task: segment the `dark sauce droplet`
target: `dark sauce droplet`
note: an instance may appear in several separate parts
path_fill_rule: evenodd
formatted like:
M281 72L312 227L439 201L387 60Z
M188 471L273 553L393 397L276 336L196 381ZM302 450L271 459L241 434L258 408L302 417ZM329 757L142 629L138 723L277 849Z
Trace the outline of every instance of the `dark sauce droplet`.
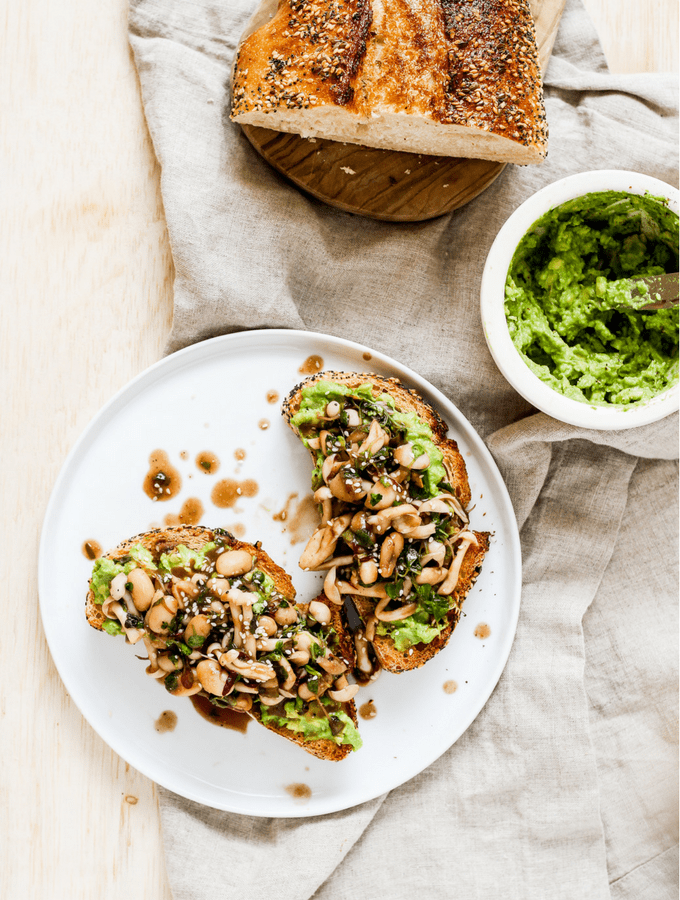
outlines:
M270 423L269 420L263 418L258 422L258 426L260 430L266 430L270 427Z
M289 535L291 546L303 541L307 542L314 531L318 520L318 506L312 495L307 495L298 502L296 507L289 516L287 522L287 531Z
M363 355L363 359L366 361L370 361L372 358L372 354L368 352L364 352Z
M217 456L213 453L209 451L203 451L196 456L196 464L198 469L206 474L213 474L220 468L220 462Z
M241 448L237 448L234 452L234 456L237 461L241 461L245 459L246 457L246 452L245 450Z
M266 395L267 402L270 404L275 404L279 399L279 395L277 391L273 390L269 390Z
M202 502L197 498L188 498L183 504L179 514L168 514L164 519L165 526L190 525L195 525L199 523L204 513L204 508Z
M204 506L198 498L188 498L184 503L180 512L179 516L181 524L195 525L199 523L204 513Z
M177 724L178 719L176 713L170 710L164 710L155 722L155 730L160 733L163 733L174 730Z
M298 370L300 374L310 375L319 372L323 367L324 363L323 358L317 355L311 355L303 363Z
M149 461L150 468L145 478L143 486L144 492L154 501L166 501L177 495L181 488L181 480L178 470L171 464L166 452L162 450L155 450L150 454Z
M100 558L102 554L102 549L98 542L92 540L88 540L83 543L82 548L83 555L90 560L94 560Z
M296 492L289 495L285 505L279 512L274 513L272 517L274 521L286 523L284 530L289 534L291 546L302 541L308 541L318 523L318 506L312 495L306 496L296 503L297 494Z
M377 709L373 701L371 700L360 706L359 711L361 718L368 720L375 718L377 714Z
M298 497L297 493L293 493L289 495L289 496L283 509L282 509L277 513L273 514L272 518L275 521L285 522L288 518L290 514L290 506L293 500Z
M207 720L218 726L245 733L251 718L246 714L233 709L219 707L212 704L208 698L196 695L189 697L194 707L201 716Z
M219 508L227 508L234 505L239 496L237 489L239 483L232 479L225 479L218 482L213 489L211 495L211 499L214 505Z
M300 783L293 783L285 786L285 790L293 799L301 802L305 802L310 799L312 795L312 791L306 784Z
M233 507L238 499L246 497L252 497L256 495L259 489L257 482L251 479L247 479L241 482L231 479L223 479L216 484L211 494L211 499L214 505L220 508L226 508Z

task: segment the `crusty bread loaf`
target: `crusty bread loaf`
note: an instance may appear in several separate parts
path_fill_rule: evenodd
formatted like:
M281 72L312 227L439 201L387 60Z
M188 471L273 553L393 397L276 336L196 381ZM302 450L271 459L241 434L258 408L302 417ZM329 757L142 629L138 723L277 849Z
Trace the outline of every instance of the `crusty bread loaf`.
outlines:
M104 556L119 563L128 559L131 549L138 545L149 551L156 563L163 553L171 554L178 546L183 545L190 550L199 551L208 543L215 541L224 546L225 550L245 550L254 560L253 569L259 569L272 579L275 590L290 606L294 606L301 621L309 621L309 603L295 603L295 590L288 574L269 557L258 543L254 545L237 539L224 530L215 531L201 526L179 526L149 531L125 541ZM307 740L298 732L272 722L263 722L256 703L246 713L270 730L297 744L307 752L321 759L336 761L343 759L351 752L351 746L326 739ZM332 628L339 639L332 656L346 662L348 671L352 669L354 662L354 647L351 635L347 634L340 610L329 603L331 617L328 634ZM86 599L86 618L92 627L102 631L107 618L102 605L96 602L91 583ZM336 705L357 725L356 705L351 699ZM147 630L147 637L156 638L156 644L164 645L163 636L155 635ZM317 601L328 602L322 593ZM210 696L204 689L201 694Z
M484 159L521 164L541 163L547 152L547 130L534 25L528 0L422 0L417 5L400 0L283 0L264 0L254 32L247 34L238 51L234 69L231 117L234 121L302 135L415 153Z
M398 412L412 412L431 429L434 443L442 454L448 481L463 510L469 505L471 495L465 463L456 442L447 435L448 427L439 414L415 391L406 387L398 379L363 373L330 371L324 371L307 379L292 390L283 402L282 413L287 422L299 437L303 436L293 419L301 409L304 388L322 382L341 384L353 390L367 384L371 384L374 397L385 394L390 395ZM466 523L462 533L470 537L463 555L458 578L445 622L438 636L428 643L418 643L403 652L398 650L393 639L389 635L373 634L370 639L374 653L381 667L393 673L403 672L420 667L446 645L460 617L462 605L476 579L489 546L489 533L472 531ZM376 610L376 599L365 597L347 590L364 626L368 625ZM358 512L365 508L363 499L355 504L353 511ZM343 504L338 511L345 512L351 508L351 504ZM310 448L313 462L317 463L317 451ZM332 564L332 557L321 568L328 569ZM380 576L377 580L378 584L388 581ZM326 422L321 428L331 428Z

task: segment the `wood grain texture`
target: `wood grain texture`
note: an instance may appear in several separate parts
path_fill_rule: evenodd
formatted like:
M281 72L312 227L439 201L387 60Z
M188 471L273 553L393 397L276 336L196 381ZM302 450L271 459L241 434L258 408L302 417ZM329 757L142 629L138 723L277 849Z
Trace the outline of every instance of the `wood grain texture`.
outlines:
M679 65L678 40L679 16L680 5L674 0L601 0L583 0L599 34L611 71L615 73L638 72L672 72L677 74Z
M5 900L171 900L163 862L155 787L116 756L89 727L64 690L45 643L38 612L36 561L41 523L52 486L69 449L94 413L128 380L160 357L171 321L173 273L159 188L159 176L142 113L138 83L126 41L125 0L25 0L4 6L0 42L3 124L0 136L0 332L2 544L11 577L3 579L0 594L4 638L0 658L4 687L0 695L0 797L0 896ZM594 16L614 71L669 70L677 68L677 0L584 0Z
M321 139L306 139L294 134L284 133L244 124L242 129L256 151L276 169L304 191L336 208L367 217L386 221L403 222L427 220L459 208L480 194L500 175L506 164L484 160L473 160L399 152Z
M142 116L138 85L126 40L126 5L119 0L51 2L28 0L5 6L0 44L0 81L3 85L3 127L0 139L0 249L0 358L2 390L2 546L9 549L12 578L5 580L0 598L5 637L1 657L5 686L0 696L0 792L2 799L0 854L0 896L9 900L40 898L171 900L164 872L155 786L114 754L89 727L66 693L50 657L39 620L36 564L41 523L49 495L68 450L97 409L134 375L159 358L170 323L172 268L159 189L159 175Z
M255 150L278 171L312 196L342 210L375 219L397 222L421 221L443 215L461 207L479 195L500 175L506 164L491 161L399 152L316 138L311 139L250 125L242 125L242 129ZM536 25L536 34L542 71L545 71L554 42L565 0L532 0L531 5Z

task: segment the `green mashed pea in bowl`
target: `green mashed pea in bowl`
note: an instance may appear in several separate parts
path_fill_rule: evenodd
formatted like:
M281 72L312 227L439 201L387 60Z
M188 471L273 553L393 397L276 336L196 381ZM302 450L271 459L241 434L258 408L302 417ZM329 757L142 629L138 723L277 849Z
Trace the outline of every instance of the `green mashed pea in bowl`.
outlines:
M619 308L627 296L620 280L678 272L678 191L650 176L613 170L578 174L555 183L534 194L512 214L499 233L488 256L482 280L481 301L482 322L487 343L499 369L516 390L538 409L566 423L597 429L623 429L648 424L678 409L678 310L632 311Z

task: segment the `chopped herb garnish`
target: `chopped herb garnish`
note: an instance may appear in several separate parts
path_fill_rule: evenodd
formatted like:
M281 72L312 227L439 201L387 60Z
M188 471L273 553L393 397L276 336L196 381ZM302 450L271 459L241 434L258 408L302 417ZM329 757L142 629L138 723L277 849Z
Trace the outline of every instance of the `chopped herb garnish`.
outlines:
M367 548L374 546L375 542L375 539L373 535L364 529L358 529L355 533L354 531L355 538L358 543Z
M386 583L385 588L386 592L391 599L396 599L399 595L403 588L403 579L392 583Z
M227 698L221 698L214 695L210 695L209 698L210 702L215 706L221 708L231 708L232 705Z

